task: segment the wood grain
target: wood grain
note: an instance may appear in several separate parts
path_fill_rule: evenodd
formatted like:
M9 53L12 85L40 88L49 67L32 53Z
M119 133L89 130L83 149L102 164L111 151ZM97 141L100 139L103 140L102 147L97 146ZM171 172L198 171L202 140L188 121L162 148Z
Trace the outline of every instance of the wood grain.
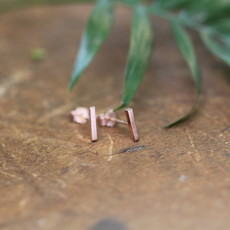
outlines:
M165 21L154 19L157 32L157 43L151 63L142 85L132 104L141 139L137 144L130 140L128 127L99 128L99 142L91 143L89 125L79 126L68 121L68 112L78 106L96 106L98 114L119 105L123 81L122 77L127 55L129 40L130 10L118 9L117 18L112 34L88 70L84 74L74 92L70 94L67 88L74 58L85 23L91 9L91 5L72 5L64 6L30 9L0 15L0 155L0 229L5 230L64 230L151 230L155 229L166 230L216 230L229 229L230 193L230 109L229 104L230 92L229 69L212 57L203 47L198 38L194 37L204 77L204 90L199 111L192 119L170 130L164 130L162 126L174 120L187 111L192 104L194 89L190 74L173 40L169 26ZM37 47L46 49L46 58L41 62L32 62L29 57L30 51ZM120 119L124 118L124 112L120 112Z

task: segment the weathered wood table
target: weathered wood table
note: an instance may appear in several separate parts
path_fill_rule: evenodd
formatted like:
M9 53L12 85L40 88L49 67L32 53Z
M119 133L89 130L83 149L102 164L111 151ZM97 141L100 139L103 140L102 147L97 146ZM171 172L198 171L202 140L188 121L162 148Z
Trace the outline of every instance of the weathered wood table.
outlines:
M123 73L128 49L130 26L130 11L119 9L113 32L93 63L80 80L72 95L67 91L67 87L75 54L79 43L80 37L91 9L90 5L71 5L31 9L0 14L0 164L0 229L5 230L143 230L191 230L224 230L230 227L230 109L229 105L230 91L229 70L226 66L214 59L202 45L196 35L194 38L204 76L204 89L199 110L195 116L187 122L169 130L164 130L162 126L176 119L190 108L193 100L194 86L189 72L173 40L168 24L156 18L157 43L150 67L132 105L134 109L141 138L140 142L134 144L130 139L127 127L103 128L99 129L99 140L96 144L90 142L89 126L79 126L68 121L68 112L78 106L96 106L99 113L118 106L122 92ZM30 50L40 46L46 50L46 58L40 62L34 62L29 58ZM120 118L125 117L121 111Z

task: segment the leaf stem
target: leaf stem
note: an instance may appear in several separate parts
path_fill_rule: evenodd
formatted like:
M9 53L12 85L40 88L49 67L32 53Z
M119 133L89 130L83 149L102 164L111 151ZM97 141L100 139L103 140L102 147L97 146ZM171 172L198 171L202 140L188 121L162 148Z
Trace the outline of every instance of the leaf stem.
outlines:
M170 12L156 6L152 5L149 9L149 11L153 14L169 21L173 21L179 24L188 26L189 27L194 30L199 31L201 31L200 30L202 26L201 24L197 23L186 18L183 18L179 15L181 14L174 14Z
M161 18L165 19L169 21L173 21L177 23L188 27L198 32L201 32L201 30L205 29L204 25L203 25L188 18L184 17L182 13L173 13L170 11L164 9L155 4L152 4L148 9L150 13ZM131 7L135 4L131 1L126 0L122 0L118 3Z

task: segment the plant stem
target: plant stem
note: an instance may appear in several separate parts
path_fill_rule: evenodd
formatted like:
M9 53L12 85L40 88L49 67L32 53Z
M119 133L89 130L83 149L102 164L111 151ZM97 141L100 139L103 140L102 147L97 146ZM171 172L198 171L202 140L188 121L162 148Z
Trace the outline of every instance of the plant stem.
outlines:
M193 29L197 31L200 31L200 29L202 26L202 25L191 20L188 19L190 18L183 18L178 14L174 14L170 12L160 8L158 7L152 6L149 8L149 12L155 15L165 19L169 21L174 21L180 24L188 26L188 27Z
M184 25L198 32L205 28L204 27L202 24L198 23L193 20L188 19L190 18L183 17L183 15L178 13L178 14L165 10L160 7L155 5L156 4L151 4L148 8L149 12L154 15L167 20L170 21L174 21L182 25ZM124 5L131 7L135 5L132 1L124 0L119 1Z

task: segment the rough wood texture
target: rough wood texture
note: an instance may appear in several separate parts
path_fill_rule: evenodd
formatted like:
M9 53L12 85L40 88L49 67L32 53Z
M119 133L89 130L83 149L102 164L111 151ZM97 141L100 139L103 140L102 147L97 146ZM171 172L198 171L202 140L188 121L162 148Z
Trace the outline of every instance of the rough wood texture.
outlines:
M5 230L106 230L183 230L216 230L229 229L230 193L230 140L230 115L229 100L230 96L229 71L224 65L213 58L203 47L198 38L194 37L204 75L204 93L199 111L193 119L175 128L166 131L160 127L177 118L189 109L193 99L194 87L188 70L172 38L169 26L166 22L156 19L156 29L158 33L156 49L148 72L132 105L141 136L140 143L133 143L130 139L127 127L105 128L99 130L99 140L96 144L90 142L89 126L79 126L69 122L67 118L69 111L77 106L96 106L99 113L118 105L122 91L122 78L129 41L130 11L119 9L117 21L111 36L91 66L80 80L73 94L68 93L67 87L77 46L91 6L76 5L30 9L0 15L0 107L0 163L0 229ZM29 57L30 50L37 47L46 48L46 59L41 62L32 62ZM120 117L125 117L121 112Z

